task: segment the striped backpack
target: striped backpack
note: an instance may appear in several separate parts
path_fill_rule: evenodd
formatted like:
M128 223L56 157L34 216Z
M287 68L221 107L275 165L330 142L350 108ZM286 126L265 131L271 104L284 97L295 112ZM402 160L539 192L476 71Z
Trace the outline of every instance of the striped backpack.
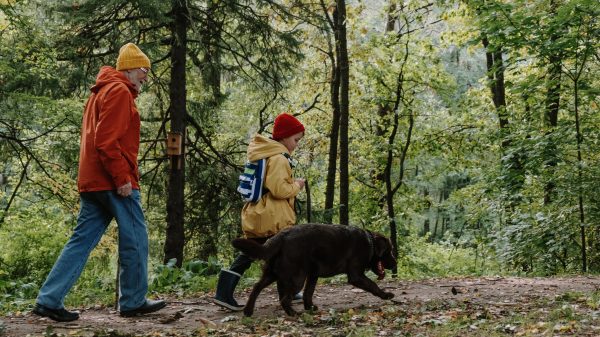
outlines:
M256 161L247 161L244 167L244 171L239 177L239 182L237 190L242 196L245 202L252 202L254 203L260 200L261 198L267 191L264 186L267 161L268 158L264 158ZM286 153L282 153L288 160L292 168L294 167L291 156Z

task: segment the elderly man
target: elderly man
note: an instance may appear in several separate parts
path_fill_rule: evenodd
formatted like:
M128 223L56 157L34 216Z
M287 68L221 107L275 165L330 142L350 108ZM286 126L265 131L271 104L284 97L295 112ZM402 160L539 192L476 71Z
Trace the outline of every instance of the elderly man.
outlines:
M163 300L154 301L146 298L148 286L147 276L148 244L147 231L140 200L138 164L137 160L140 138L140 119L135 100L147 78L151 60L134 44L129 43L121 47L117 60L116 68L104 66L100 69L85 108L81 133L78 185L80 196L80 208L76 228L40 290L32 313L59 321L72 321L79 318L79 312L64 309L64 298L79 277L92 249L97 245L112 219L116 220L119 232L120 290L119 304L120 315L126 317L153 312L166 306Z

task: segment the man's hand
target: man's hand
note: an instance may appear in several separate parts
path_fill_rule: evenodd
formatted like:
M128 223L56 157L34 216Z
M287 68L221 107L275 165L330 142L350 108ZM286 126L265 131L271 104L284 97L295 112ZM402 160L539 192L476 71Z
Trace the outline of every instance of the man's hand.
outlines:
M128 182L128 183L124 185L117 188L117 194L123 197L128 197L132 192L132 186L131 182Z

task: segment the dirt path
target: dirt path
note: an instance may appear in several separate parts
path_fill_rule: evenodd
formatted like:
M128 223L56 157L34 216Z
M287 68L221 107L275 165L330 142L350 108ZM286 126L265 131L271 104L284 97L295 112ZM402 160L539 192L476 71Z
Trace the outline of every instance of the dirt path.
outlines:
M471 306L511 310L511 307L522 309L529 303L546 299L553 299L566 293L579 293L588 294L600 290L600 277L577 276L565 278L534 278L494 277L478 278L434 279L415 281L402 281L388 280L378 283L396 295L392 301L385 301L346 284L318 285L313 302L320 308L320 318L333 310L343 312L364 310L377 311L383 306L394 306L407 312L417 307L432 307L430 303L437 303L442 306L451 307L459 303L467 303ZM122 318L113 310L105 308L79 308L82 317L77 321L69 323L58 323L27 313L20 316L2 318L6 326L5 336L120 336L191 336L203 329L213 329L217 331L227 325L243 323L242 313L233 313L223 310L210 302L210 294L201 297L169 300L168 306L157 313L135 318ZM287 318L276 300L276 291L274 287L268 287L258 298L254 319L265 320L277 318L281 320L296 320L299 318ZM249 289L236 296L243 301L247 297ZM295 308L302 311L302 304L296 304Z

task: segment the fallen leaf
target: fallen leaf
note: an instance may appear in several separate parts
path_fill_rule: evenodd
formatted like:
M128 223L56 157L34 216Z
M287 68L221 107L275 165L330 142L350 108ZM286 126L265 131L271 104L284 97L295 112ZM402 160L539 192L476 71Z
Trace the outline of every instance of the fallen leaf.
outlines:
M211 328L217 328L218 326L217 324L207 319L202 317L198 317L198 319L202 324L203 322L204 326Z
M219 321L222 323L229 322L231 321L235 321L238 320L238 317L233 315L229 315L231 316L227 316Z
M158 321L162 324L168 324L176 321L184 317L182 313L178 311L174 314L170 316L161 319Z

